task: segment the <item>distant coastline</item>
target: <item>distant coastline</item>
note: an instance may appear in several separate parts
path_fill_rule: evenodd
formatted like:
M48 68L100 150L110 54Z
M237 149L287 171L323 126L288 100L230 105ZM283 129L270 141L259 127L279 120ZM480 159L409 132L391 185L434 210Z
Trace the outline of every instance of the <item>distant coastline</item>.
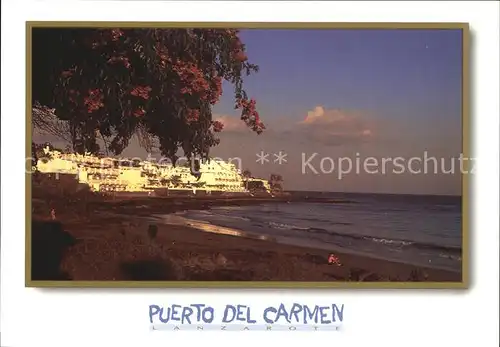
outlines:
M299 195L316 195L314 194L323 195L331 195L335 194L340 195L367 195L365 196L372 195L378 195L395 196L426 197L461 198L464 196L460 194L429 194L407 193L400 193L378 192L369 192L335 191L326 191L304 190L285 190L286 193L294 194Z

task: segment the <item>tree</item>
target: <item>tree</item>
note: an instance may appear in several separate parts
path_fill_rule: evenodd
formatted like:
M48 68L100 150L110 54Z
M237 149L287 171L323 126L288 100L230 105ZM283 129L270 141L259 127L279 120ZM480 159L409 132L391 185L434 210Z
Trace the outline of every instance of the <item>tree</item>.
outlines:
M179 175L175 175L170 178L170 182L174 187L178 187L182 182L181 177Z
M40 134L45 135L51 135L57 137L65 142L70 143L71 139L69 127L68 122L63 120L58 119L54 112L55 110L41 104L35 101L32 106L32 130L36 129Z
M241 110L241 119L259 135L265 128L256 109L255 100L248 98L243 86L243 78L258 70L258 66L250 63L247 58L245 46L240 39L238 29L87 29L34 28L32 32L32 89L33 105L45 108L45 112L39 113L37 122L48 129L54 121L43 123L43 114L54 113L57 122L66 124L52 131L61 133L68 132L74 151L96 153L100 150L96 140L101 137L111 153L118 155L127 147L132 136L138 133L142 145L150 150L156 142L161 153L175 164L179 147L183 149L186 157L208 158L209 149L221 141L215 134L223 130L223 124L212 120L211 108L219 99L222 93L222 81L226 80L234 86L235 108Z
M34 142L32 142L32 168L36 171L39 169L37 167L38 163L39 159L40 160L44 162L51 161L52 157L51 153L45 153L45 148L49 147L50 152L56 150L62 152L60 149L55 148L52 144L48 143L38 144Z
M171 181L170 179L165 178L161 178L160 180L160 184L163 186L167 186Z
M249 190L248 189L248 180L252 175L250 170L247 169L243 171L242 175L245 181L245 189Z
M281 175L277 174L271 174L270 177L269 182L271 189L272 192L275 193L279 193L283 192L283 188L282 185L283 181L283 177Z
M194 182L190 184L192 185L190 186L197 188L203 188L206 184L206 182Z

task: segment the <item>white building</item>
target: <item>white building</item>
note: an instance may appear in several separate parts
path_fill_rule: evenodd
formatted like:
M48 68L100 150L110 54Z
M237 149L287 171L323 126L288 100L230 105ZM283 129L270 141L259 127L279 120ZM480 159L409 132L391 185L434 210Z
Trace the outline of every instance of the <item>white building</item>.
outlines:
M166 182L166 186L172 189L187 189L192 190L201 189L209 191L240 192L246 192L244 181L239 171L233 163L228 163L218 160L212 160L199 163L199 168L196 168L194 163L179 164L175 166L170 164L154 167L148 165L147 170L153 174L157 174L159 178L160 182Z
M115 191L138 192L151 191L157 188L167 188L171 190L189 190L195 192L199 190L204 190L208 193L216 191L223 192L243 193L248 192L245 181L237 167L232 163L228 163L221 160L212 160L200 163L198 171L193 163L185 163L174 166L170 164L161 164L145 161L141 162L124 160L118 160L114 158L99 158L91 155L65 154L55 151L50 151L48 147L44 150L50 159L39 159L37 165L39 171L47 173L73 173L80 183L86 183L95 191ZM267 181L262 185L268 187Z

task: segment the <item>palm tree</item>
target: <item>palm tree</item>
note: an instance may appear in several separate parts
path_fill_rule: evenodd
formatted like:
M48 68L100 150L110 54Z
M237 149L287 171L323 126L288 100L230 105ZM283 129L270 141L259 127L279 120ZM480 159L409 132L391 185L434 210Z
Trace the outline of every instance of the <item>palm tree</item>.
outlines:
M195 182L191 184L193 187L197 188L201 188L205 186L206 182Z
M167 186L171 181L172 180L165 178L161 178L160 183L162 184L160 185Z
M283 179L282 175L276 174L271 174L269 181L270 187L271 185L271 190L273 194L275 193L279 193L283 192L283 188L282 185Z
M245 181L245 189L248 190L248 180L252 175L250 171L250 170L247 169L243 171L242 175Z
M173 185L174 187L178 187L181 183L181 177L179 175L175 175L171 177L170 181Z

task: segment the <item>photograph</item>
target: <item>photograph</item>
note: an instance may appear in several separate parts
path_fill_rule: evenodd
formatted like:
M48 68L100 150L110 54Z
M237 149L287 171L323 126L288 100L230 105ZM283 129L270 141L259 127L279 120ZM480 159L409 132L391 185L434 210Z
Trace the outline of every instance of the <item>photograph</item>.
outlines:
M220 23L119 22L26 22L26 287L140 287L467 288L469 276L468 175L475 171L469 143L469 26L465 23Z

